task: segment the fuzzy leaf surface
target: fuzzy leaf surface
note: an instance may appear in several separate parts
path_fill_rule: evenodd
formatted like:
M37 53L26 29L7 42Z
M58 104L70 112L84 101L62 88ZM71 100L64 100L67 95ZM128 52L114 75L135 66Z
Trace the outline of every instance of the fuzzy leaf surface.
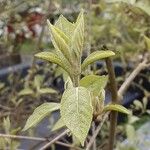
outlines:
M127 115L131 114L131 112L123 106L118 104L108 104L110 105L106 105L103 110L104 111L117 111L125 114L129 114Z
M80 81L80 86L82 86L86 88L90 91L93 92L94 95L98 95L102 89L104 89L107 83L108 79L108 77L103 75L104 76L91 75L90 75L83 77Z
M60 58L59 57L59 56L51 52L39 52L41 53L37 53L35 56L35 57L48 61L56 64L62 67L65 71L69 73L70 72L70 68L69 64L64 64Z
M60 15L60 16L55 24L55 26L65 33L66 36L70 38L71 38L75 27L75 24L74 24L70 22L62 15Z
M54 44L55 49L59 49L62 53L67 59L70 63L71 62L71 58L69 46L68 43L69 45L69 38L58 28L54 26L48 21L47 24L48 22L48 27L49 27L52 40L53 46Z
M83 11L81 11L77 19L77 20L74 32L73 33L71 41L71 48L72 52L74 52L78 59L80 57L83 49L84 37L84 20Z
M61 110L60 108L61 117L63 120L65 124L71 131L73 135L77 137L77 138L81 143L83 145L86 138L91 124L93 112L93 110L90 93L86 88L82 87L74 87L70 89L66 89L62 97L61 102Z
M102 59L116 55L115 54L115 53L109 50L105 51L96 51L90 54L83 62L81 67L83 68L81 69L85 69L88 65L97 61L101 59Z
M56 110L60 109L60 104L58 103L45 103L41 105L35 109L33 113L28 119L24 128L23 127L23 131L24 131L30 128L35 126L43 119L52 112Z

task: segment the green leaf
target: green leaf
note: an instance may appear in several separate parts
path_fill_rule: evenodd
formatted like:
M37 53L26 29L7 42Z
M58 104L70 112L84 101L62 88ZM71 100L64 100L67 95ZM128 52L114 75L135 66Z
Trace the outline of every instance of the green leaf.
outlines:
M17 94L20 96L32 95L34 93L32 89L28 88L26 88L22 90Z
M70 22L62 15L60 15L60 16L55 24L55 26L65 33L65 35L71 39L75 26L76 25Z
M52 127L52 131L55 131L59 129L64 127L65 125L61 117L55 124L53 128Z
M127 109L121 105L117 104L108 104L110 105L106 105L103 110L104 111L116 111L127 114L131 114L131 112Z
M59 56L51 52L42 52L37 54L34 56L44 60L57 64L63 68L64 70L70 74L71 71L70 70L71 67L70 64L64 64L60 58L59 57Z
M71 62L71 56L69 46L68 47L69 42L69 38L58 28L57 28L54 26L48 21L47 22L49 27L52 40L52 42L55 48L61 51L64 56L66 57L69 62Z
M73 51L78 59L81 57L82 49L83 51L84 36L84 18L83 11L81 11L77 19L77 20L74 32L73 33L71 40L71 47L72 53Z
M57 92L57 91L51 88L41 88L37 91L41 94L56 94Z
M41 105L35 109L33 113L28 119L24 128L23 127L23 131L24 131L30 128L35 126L43 119L52 112L56 110L60 109L60 104L58 103L45 103Z
M144 36L144 39L147 47L150 51L150 38L149 38L146 36Z
M83 146L88 133L91 123L93 114L93 110L92 105L90 92L87 89L83 87L74 87L70 89L66 89L62 97L61 102L61 106L60 110L61 116L65 124L71 131L74 136L76 136Z
M101 59L102 59L116 55L115 54L115 53L109 50L105 51L96 51L90 54L83 62L81 67L83 68L81 69L84 69L90 64Z
M104 89L107 83L108 79L108 77L106 76L89 75L87 76L86 76L80 80L80 86L82 86L86 88L90 91L93 92L94 95L98 95L102 89Z

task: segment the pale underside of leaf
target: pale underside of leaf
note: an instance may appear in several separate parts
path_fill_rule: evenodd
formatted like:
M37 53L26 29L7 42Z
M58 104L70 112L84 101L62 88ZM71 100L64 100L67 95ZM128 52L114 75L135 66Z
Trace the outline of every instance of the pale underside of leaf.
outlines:
M71 70L70 71L71 67L70 64L66 62L66 63L63 62L59 56L51 52L42 52L37 54L36 53L35 57L48 61L59 65L60 66L67 72L70 74Z
M107 83L108 77L103 75L104 76L91 75L90 75L83 77L80 81L80 86L82 86L86 88L90 91L93 92L93 93L96 97L102 90L103 89L104 89Z
M103 110L104 112L107 111L117 111L122 113L129 114L127 115L131 114L131 112L123 106L118 104L108 104L110 105L106 105Z
M91 124L93 112L92 104L91 99L90 93L86 88L82 87L74 87L70 89L66 89L62 97L61 103L61 107L60 112L61 112L61 116L65 124L71 131L74 136L76 136L83 146Z
M90 54L83 62L81 67L83 68L81 69L85 69L88 65L97 61L101 59L102 59L116 55L115 54L115 53L109 50L105 51L96 51Z
M41 105L35 109L33 113L28 119L24 128L23 127L23 131L24 131L30 128L35 126L43 119L52 112L56 110L60 109L60 104L58 103L45 103Z

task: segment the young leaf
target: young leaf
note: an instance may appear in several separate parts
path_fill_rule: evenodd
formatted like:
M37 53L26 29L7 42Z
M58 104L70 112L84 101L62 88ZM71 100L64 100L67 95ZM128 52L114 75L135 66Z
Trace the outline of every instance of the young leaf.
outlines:
M60 111L62 119L65 124L71 131L74 136L76 136L83 146L91 124L93 111L91 99L90 93L86 88L82 87L72 87L74 88L66 89L62 97L61 102L61 106Z
M73 33L71 40L71 48L72 52L74 52L78 59L80 57L83 49L84 37L84 20L83 11L81 11L77 19L77 20L74 32Z
M131 114L131 112L127 109L121 105L117 104L108 104L110 105L106 105L103 110L104 111L116 111L127 114Z
M47 22L49 27L52 40L52 42L55 48L60 50L67 59L70 63L71 61L71 56L68 44L69 40L69 38L60 30L54 26L48 21Z
M56 94L57 92L57 91L51 88L41 88L37 91L41 94Z
M65 33L65 35L71 39L75 26L76 25L70 22L62 15L60 15L60 16L55 24L55 26Z
M41 105L35 109L33 113L28 119L24 128L23 127L23 131L24 131L30 128L35 126L43 119L52 112L56 110L60 109L60 104L58 103L45 103Z
M61 117L55 124L52 129L52 131L55 131L59 129L64 127L65 125Z
M86 88L90 91L93 92L94 95L98 95L101 90L104 89L105 85L106 86L108 78L107 76L101 76L93 75L90 75L86 76L80 80L80 86L82 86Z
M115 54L115 53L109 50L105 51L96 51L90 54L83 62L81 67L83 68L81 69L84 69L90 64L101 59L107 58L108 57L116 55Z
M66 72L70 73L71 72L70 69L71 68L70 64L64 64L60 58L59 57L59 56L51 52L42 52L38 53L34 56L44 60L57 64L63 68Z

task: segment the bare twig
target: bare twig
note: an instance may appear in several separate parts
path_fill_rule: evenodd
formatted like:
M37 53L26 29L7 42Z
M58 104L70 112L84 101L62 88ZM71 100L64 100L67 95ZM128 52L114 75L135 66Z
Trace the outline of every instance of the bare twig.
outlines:
M100 123L96 129L88 144L86 148L86 150L90 150L90 148L95 140L104 123L106 120L109 114L109 112L107 112L103 117L102 121Z
M9 138L19 140L32 140L44 142L49 142L49 139L48 138L36 137L22 136L15 135L3 134L0 133L0 137L3 138ZM72 145L58 141L54 142L59 145L66 146L64 147L74 148L76 150L82 150L78 147L74 147L74 145Z
M22 140L24 139L29 140L41 141L45 141L48 139L44 138L35 137L23 136L13 135L5 134L1 134L0 132L0 137L4 138L8 138Z
M133 71L121 86L119 90L118 89L118 94L119 96L123 96L126 91L130 85L131 83L135 78L141 71L142 70L148 67L150 65L148 64L147 63L147 59L144 59L146 60L142 60L144 61L140 63Z
M92 135L94 135L95 131L96 127L95 129L95 122L93 122L92 125ZM96 150L96 140L94 140L92 149L95 150Z
M44 150L54 143L58 140L69 132L69 129L66 130L60 134L48 143L38 150Z
M117 88L117 84L115 80L115 74L113 64L111 58L107 58L106 61L106 65L108 70L110 85L111 88L110 89L111 91L112 103L118 103L118 97ZM108 150L113 150L113 148L115 140L115 135L117 122L117 118L118 112L114 111L111 111L110 118L110 126L109 139Z

